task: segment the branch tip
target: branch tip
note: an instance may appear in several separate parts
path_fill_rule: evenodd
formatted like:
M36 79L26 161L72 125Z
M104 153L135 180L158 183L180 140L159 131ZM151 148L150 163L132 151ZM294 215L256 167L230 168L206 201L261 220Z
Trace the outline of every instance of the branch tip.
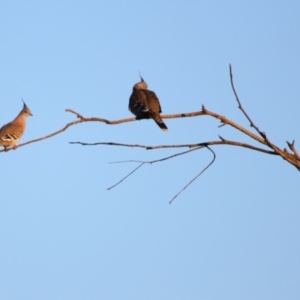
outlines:
M213 153L213 158L211 162L197 175L182 189L169 201L169 204L171 204L178 196L180 194L188 187L205 171L213 164L216 158L216 154L215 153L210 147L206 146L207 149ZM198 149L200 149L199 147Z

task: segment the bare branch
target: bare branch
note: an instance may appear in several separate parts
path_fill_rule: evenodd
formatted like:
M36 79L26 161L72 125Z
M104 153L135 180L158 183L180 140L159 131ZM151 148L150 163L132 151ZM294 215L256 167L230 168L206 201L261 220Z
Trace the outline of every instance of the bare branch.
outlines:
M253 133L247 129L229 119L224 116L222 116L218 114L208 110L202 104L202 110L205 115L208 115L220 120L223 124L229 125L247 135L260 143L264 144L265 145L267 144L265 140L259 136Z
M159 159L150 161L146 161L130 160L122 161L110 162L110 164L125 163L136 163L151 164L164 161L170 159L171 159L178 156L186 154L193 151L198 150L204 147L205 146L199 146L201 147L193 148L193 149L178 153L177 153L173 155L169 156Z
M73 125L76 125L85 122L100 122L105 123L111 125L119 124L129 122L135 121L139 120L135 117L128 118L116 120L108 120L103 118L93 117L87 118L83 116L75 111L71 109L66 109L65 111L76 115L76 117L80 120L78 120L68 123L61 129L45 136L35 139L29 141L18 145L17 148L33 143L41 141L50 138L63 132ZM173 118L194 117L203 115L205 114L201 111L196 111L198 112L194 112L182 113L165 115L161 115L162 118L169 119ZM14 149L12 148L7 148L6 150L2 149L0 152L6 152Z
M197 175L180 191L169 201L169 204L171 204L179 195L180 194L189 186L205 171L214 163L216 156L215 152L211 149L209 148L211 147L205 147L213 153L213 158L211 162Z
M291 148L288 142L288 144L290 148L294 153L294 155L285 150L281 150L280 148L276 146L268 139L266 134L260 130L259 129L254 123L250 117L246 112L242 106L241 103L234 86L232 70L231 64L229 65L230 73L230 78L231 86L235 96L236 100L238 103L238 107L243 113L250 123L250 126L254 128L259 134L262 137L263 141L259 140L258 139L253 136L253 138L262 143L268 146L276 152L276 154L281 156L284 160L286 160L296 167L300 172L300 161L299 156L296 152L295 153L296 149L292 150L293 146ZM245 134L249 135L249 132Z
M256 131L260 134L261 134L260 130L258 128L251 119L249 115L246 112L242 106L239 98L235 89L233 79L232 67L230 63L229 67L230 71L230 78L231 86L235 96L236 100L238 103L238 107L243 113L250 123L250 126L256 129Z
M229 119L214 112L207 110L203 105L201 111L163 115L160 116L165 119L175 118L192 117L206 115L213 117L221 121L222 124L218 127L229 125L245 134L260 143L272 149L274 151L270 151L244 143L226 140L220 137L221 141L213 141L202 143L193 144L175 145L150 146L113 143L97 143L91 144L76 142L82 145L111 145L115 146L138 147L144 148L148 150L161 148L202 147L212 145L229 145L238 146L273 155L280 155L285 160L292 164L300 171L300 156L295 148L294 143L287 143L292 153L288 152L286 149L282 150L270 141L265 133L259 130L259 129L254 123L243 107L234 86L232 68L230 64L230 78L231 86L235 96L239 108L243 113L249 122L251 127L255 128L255 129L259 135L253 133L247 129ZM135 117L127 118L116 120L108 120L103 118L93 117L87 118L72 109L66 109L66 111L75 115L79 119L66 124L63 128L45 136L22 143L17 147L21 147L29 144L47 139L66 131L70 127L85 122L101 122L107 124L112 125L130 122L139 120ZM14 148L5 148L7 149L0 150L0 152L6 152L11 150Z
M300 161L300 156L296 149L294 145L295 143L294 139L292 143L289 143L287 140L287 143L289 147L291 150L292 152L293 150L294 154L299 161Z
M140 120L135 117L125 118L126 119L113 120L109 120L102 118L95 117L87 118L84 117L75 111L71 109L66 109L66 111L74 114L80 119L86 122L102 122L110 125L114 125L129 122ZM194 112L181 113L173 114L161 114L161 117L164 119L183 118L186 117L194 117L203 115L205 114L201 111L198 111Z
M169 201L170 205L178 196L181 193L199 177L205 170L209 168L209 167L215 160L216 156L214 151L207 146L201 146L196 148L195 148L166 157L160 159L149 161L144 161L130 160L124 161L110 162L113 163L129 163L127 162L134 163L139 163L140 165L128 174L118 182L109 188L107 189L109 190L113 188L122 182L131 175L139 168L145 164L151 164L164 161L178 156L186 154L199 149L206 148L210 150L213 154L214 156L212 161L195 177L181 190Z
M114 125L122 123L130 122L138 120L135 118L137 117L133 117L117 120L109 120L102 118L97 117L93 117L87 118L82 116L82 115L71 109L66 109L66 111L75 114L81 121L82 122L102 122L110 125Z
M286 151L282 150L269 141L266 134L263 132L262 131L262 136L263 136L268 146L272 149L285 160L292 164L293 165L300 171L300 161L296 158L298 157L294 155L285 150Z
M83 122L84 121L78 120L76 121L74 121L67 124L61 129L43 137L32 140L29 141L18 145L17 148L30 144L36 142L44 140L52 137L61 133L69 128L69 127ZM6 152L7 151L9 151L13 149L14 148L7 148ZM4 150L0 150L0 152L4 152L6 150L2 149Z
M186 154L195 150L197 150L201 148L202 147L198 147L198 148L193 149L175 154L161 159L150 161L144 161L130 160L124 161L110 162L111 164L122 163L140 163L140 165L124 177L118 182L112 186L106 189L109 190L113 188L118 185L131 175L138 169L145 164L152 164L158 162L164 161L181 155Z
M118 182L112 186L106 189L109 190L120 184L122 182L137 170L145 163L142 162L141 164L128 174L124 177Z
M194 144L190 144L168 145L161 145L153 146L147 145L133 144L129 144L110 142L85 143L81 142L70 142L70 144L79 144L83 146L94 146L98 145L117 146L128 147L139 148L143 148L147 150L153 150L165 148L186 148L184 147L192 148L203 147L217 145L228 145L242 147L273 155L278 155L276 152L260 148L244 143L226 140L224 138L220 137L221 141L213 141L203 142Z
M100 142L92 143L74 142L68 142L71 144L79 144L83 146L93 146L100 145L117 146L128 147L139 148L143 148L147 150L150 150L162 148L177 148L190 147L191 145L192 144L174 145L167 145L149 146L137 144L129 144L110 142Z

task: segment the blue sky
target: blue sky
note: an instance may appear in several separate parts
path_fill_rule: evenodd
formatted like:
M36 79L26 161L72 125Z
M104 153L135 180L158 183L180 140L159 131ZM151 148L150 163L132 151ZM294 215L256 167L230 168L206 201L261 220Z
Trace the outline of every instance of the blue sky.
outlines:
M225 138L255 144L248 138L228 126L218 128L219 122L209 117L165 120L170 131L162 132L151 119L111 126L100 123L80 124L53 138L1 154L0 238L0 299L173 299L300 299L299 172L280 158L240 148L217 146L213 148L217 156L216 162L169 206L168 201L212 160L211 152L202 150L158 164L146 165L113 190L106 190L134 168L135 164L108 164L120 160L151 160L178 153L177 149L149 151L138 149L102 146L88 147L69 145L69 141L134 143L150 145L194 143L215 140L221 135ZM0 73L1 125L11 121L22 109L22 96L34 115L29 120L23 142L54 132L76 118L64 109L71 108L87 117L95 116L114 120L129 117L128 100L133 86L139 79L138 71L160 98L163 113L169 114L201 110L201 105L250 129L248 122L238 109L230 86L228 64L233 66L235 85L244 107L258 126L278 147L286 147L286 141L294 140L300 150L299 87L300 61L300 4L296 1L167 1L0 1Z

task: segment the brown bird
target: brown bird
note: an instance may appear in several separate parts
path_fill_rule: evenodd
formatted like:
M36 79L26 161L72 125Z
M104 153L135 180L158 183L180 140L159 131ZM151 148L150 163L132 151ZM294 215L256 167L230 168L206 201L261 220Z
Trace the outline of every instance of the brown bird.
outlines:
M162 112L158 97L156 95L153 91L148 90L148 85L140 75L141 81L137 83L133 86L133 90L129 100L129 110L139 119L145 119L152 118L156 123L163 131L167 131L168 129L161 117L160 114Z
M26 126L26 120L28 116L32 116L32 114L30 110L26 105L24 101L23 100L24 105L23 108L17 117L11 122L7 124L2 126L0 130L0 146L4 147L5 151L7 151L7 147L11 146L15 150L17 146L17 143L20 139L24 133Z

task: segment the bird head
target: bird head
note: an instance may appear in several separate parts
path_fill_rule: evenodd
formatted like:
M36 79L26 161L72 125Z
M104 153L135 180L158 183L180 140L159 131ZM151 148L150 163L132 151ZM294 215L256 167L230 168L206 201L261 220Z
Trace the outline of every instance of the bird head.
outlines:
M145 82L141 75L140 74L141 81L135 84L134 87L134 88L139 89L147 89L148 87L147 83Z
M29 116L33 116L30 110L25 103L23 99L22 99L24 106L23 104L23 108L20 114L21 114L27 117Z

